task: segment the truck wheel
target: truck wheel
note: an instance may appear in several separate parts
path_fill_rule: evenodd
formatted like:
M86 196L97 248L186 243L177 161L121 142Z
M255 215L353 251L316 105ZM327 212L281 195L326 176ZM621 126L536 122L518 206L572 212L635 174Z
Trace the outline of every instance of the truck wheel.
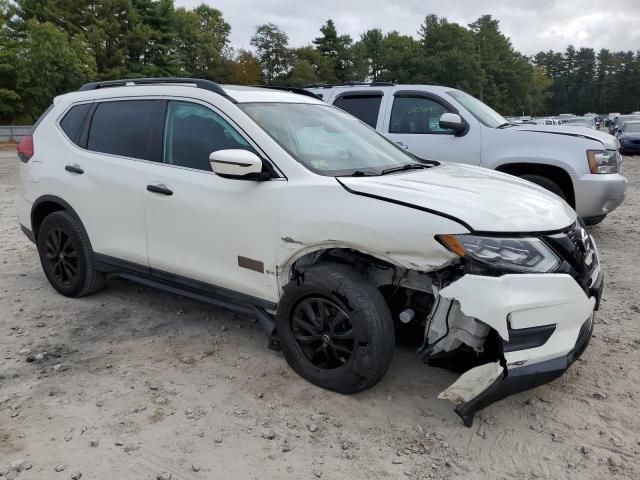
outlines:
M544 176L533 174L524 174L519 176L521 179L527 180L544 188L550 191L566 201L567 198L564 192L558 184Z
M98 291L104 284L104 274L96 270L93 259L93 254L87 234L79 221L67 212L63 211L56 211L47 216L43 221L38 233L37 246L43 271L53 288L63 295L70 297L80 297Z
M388 307L381 293L350 267L334 263L321 263L304 268L296 279L284 287L284 293L276 312L276 328L284 356L292 368L305 379L324 388L342 393L353 393L361 391L374 385L383 377L392 360L395 340L393 324Z

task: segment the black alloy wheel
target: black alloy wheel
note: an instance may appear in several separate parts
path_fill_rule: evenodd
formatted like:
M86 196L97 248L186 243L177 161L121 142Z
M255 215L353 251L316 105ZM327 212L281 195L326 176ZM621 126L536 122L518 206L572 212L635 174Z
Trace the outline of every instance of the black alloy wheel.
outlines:
M53 228L47 234L45 255L49 265L50 271L55 278L63 285L70 285L76 280L78 273L78 255L75 247L70 237L62 230L58 228Z
M348 315L340 306L328 299L320 297L309 297L301 299L293 310L291 317L291 327L295 341L306 359L316 368L327 370L338 368L346 364L352 357L355 347L355 336L352 323Z

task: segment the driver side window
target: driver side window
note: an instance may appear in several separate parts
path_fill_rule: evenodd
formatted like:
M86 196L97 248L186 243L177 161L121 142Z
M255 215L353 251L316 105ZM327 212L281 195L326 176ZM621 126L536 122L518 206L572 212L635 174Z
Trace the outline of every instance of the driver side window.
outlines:
M452 134L453 130L441 128L439 122L441 115L450 111L442 105L431 98L417 96L413 97L398 97L394 98L389 127L389 133L412 134Z
M211 172L209 156L214 151L226 149L240 149L253 150L247 142L230 124L219 115L205 106L188 102L168 101L165 124L163 154L163 162L168 164L186 167Z

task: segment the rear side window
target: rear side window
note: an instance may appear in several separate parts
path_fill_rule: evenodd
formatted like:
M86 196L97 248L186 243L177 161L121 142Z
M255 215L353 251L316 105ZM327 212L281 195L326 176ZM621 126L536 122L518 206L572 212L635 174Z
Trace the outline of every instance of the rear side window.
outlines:
M376 127L379 112L382 98L382 95L368 96L359 95L357 96L344 95L339 97L333 102L334 106L338 107L356 117L365 123L374 128Z
M209 156L214 151L226 149L240 149L253 150L247 142L230 124L214 111L204 106L190 102L170 101L167 108L164 138L163 162L168 164L181 166L206 171L211 171Z
M392 109L389 128L389 133L412 134L426 134L453 133L448 129L444 129L439 126L439 121L442 114L449 112L443 105L429 98L415 96L417 97L395 97Z
M78 144L79 133L87 114L91 107L91 103L74 106L68 111L60 122L60 126L69 139L75 143Z
M99 104L93 115L88 139L87 148L92 151L139 159L152 160L151 150L149 146L154 123L160 110L160 101L150 100L128 100L124 101L104 102Z

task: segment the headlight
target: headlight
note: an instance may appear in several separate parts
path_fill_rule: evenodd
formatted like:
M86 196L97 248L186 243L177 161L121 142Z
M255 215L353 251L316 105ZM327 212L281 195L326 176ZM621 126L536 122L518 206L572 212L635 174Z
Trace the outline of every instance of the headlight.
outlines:
M616 150L587 150L587 156L591 174L599 174L618 173L620 161L620 156Z
M473 264L491 269L504 270L525 273L543 273L555 271L560 265L561 261L546 244L537 238L510 238L479 236L463 234L461 235L440 235L436 237L446 248L460 256L469 260L472 267L472 273L474 273Z

